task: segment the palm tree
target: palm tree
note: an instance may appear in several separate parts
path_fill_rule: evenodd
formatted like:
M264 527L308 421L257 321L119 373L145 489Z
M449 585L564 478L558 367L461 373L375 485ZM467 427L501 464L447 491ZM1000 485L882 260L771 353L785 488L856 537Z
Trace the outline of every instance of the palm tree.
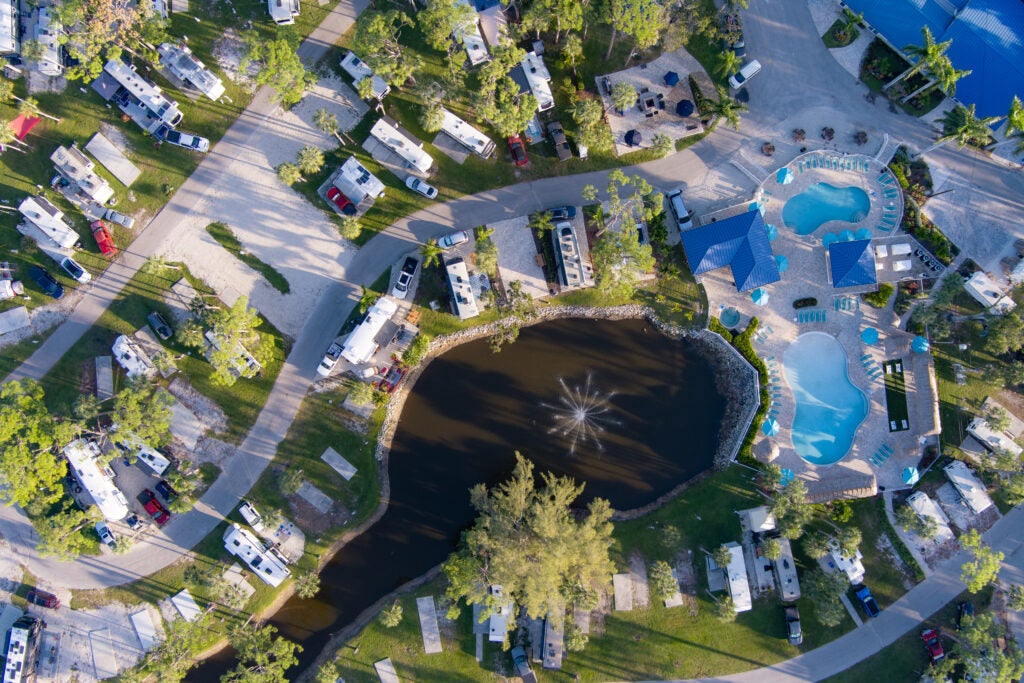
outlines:
M548 211L539 211L541 212L534 213L531 219L530 226L537 231L538 236L543 237L544 233L554 228L551 216Z
M742 65L743 60L731 49L722 51L720 58L716 65L715 70L722 77L727 78L738 72Z
M927 70L930 80L924 86L902 98L901 102L906 102L918 94L925 92L935 87L939 87L947 96L954 96L957 82L964 77L972 73L972 70L957 70L946 56L942 56Z
M14 83L8 79L4 78L0 78L0 101L16 100L20 103L19 112L31 115L36 115L43 116L59 123L61 119L43 112L39 109L38 102L33 98L24 99L14 95Z
M423 257L425 267L437 266L440 262L440 257L443 252L436 239L432 238L426 241L420 248L420 252Z
M1016 143L1014 154L1024 152L1024 105L1018 96L1014 96L1011 106L1006 117L1007 121L1007 125L1004 134L1004 139L990 146L990 150L1007 143Z
M928 26L922 26L922 33L924 40L923 45L909 45L904 47L903 51L910 58L917 58L912 66L894 79L882 87L884 92L897 83L921 71L927 67L933 67L938 59L944 56L952 43L951 39L937 44Z
M10 127L8 121L0 119L0 146L18 151L26 154L26 150L18 146L20 144L25 144L20 142L14 132Z
M719 85L716 89L718 96L717 100L709 99L705 101L705 106L706 110L715 120L715 125L717 125L717 120L724 119L727 124L738 130L740 122L739 113L748 110L746 105L737 101L729 95L728 91L723 86Z
M340 144L344 144L342 139L338 132L338 121L336 115L327 111L325 108L319 108L314 115L314 123L322 132L332 134L336 137Z
M984 146L991 138L990 126L1001 120L1002 116L985 117L980 119L976 117L975 104L966 107L959 105L945 114L940 120L943 124L944 135L937 139L934 145L917 155L918 158L952 140L956 140L960 149L972 142L977 145Z

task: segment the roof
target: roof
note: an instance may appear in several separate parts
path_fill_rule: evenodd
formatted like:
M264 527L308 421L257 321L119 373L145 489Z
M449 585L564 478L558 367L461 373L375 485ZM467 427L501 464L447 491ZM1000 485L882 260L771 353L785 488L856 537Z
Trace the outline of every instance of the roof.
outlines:
M354 52L350 51L339 61L341 66L353 79L353 81L356 85L364 79L368 77L372 78L372 93L375 98L381 99L390 92L390 86L381 78L374 73L367 64L360 59Z
M746 515L749 522L750 530L756 533L770 531L776 529L776 521L773 515L769 511L767 506L760 506L755 508L739 511Z
M733 602L734 608L737 613L748 611L752 609L752 601L742 547L734 542L725 544L730 550L730 561L726 570L729 592Z
M0 54L6 54L17 53L19 49L18 34L18 4L17 0L0 0Z
M462 258L445 259L445 266L450 287L452 291L452 302L456 312L460 319L465 320L479 315L479 310L465 263Z
M781 597L784 602L793 602L800 598L801 594L796 566L790 540L784 537L778 538L780 555L773 563Z
M829 542L829 555L822 559L823 562L827 562L828 566L831 571L841 570L847 577L851 584L857 584L862 582L865 574L865 569L862 561L864 557L859 549L851 556L844 556L839 545L834 539Z
M949 520L945 513L938 504L922 491L916 491L907 498L907 504L921 517L929 517L933 519L936 525L936 534L934 538L936 543L941 544L948 540L952 540L954 535L949 525Z
M871 240L856 240L832 243L829 247L828 253L833 287L838 288L872 285L877 283L874 251L870 248Z
M566 289L574 289L593 285L592 269L583 257L581 253L578 237L572 225L566 221L557 224L551 232L551 239L554 246L554 252L558 267L558 275L561 285Z
M59 76L64 72L60 54L60 37L63 33L63 29L58 18L53 14L49 8L43 7L36 11L35 39L42 48L41 55L35 66L42 74L50 76Z
M363 201L367 196L375 198L383 194L386 185L366 169L354 156L350 156L341 166L335 178L334 183L350 200L357 204Z
M476 66L490 59L489 51L481 33L477 18L476 8L467 0L457 0L472 9L472 19L454 32L455 37L463 43L470 65Z
M36 197L31 196L24 199L19 206L19 211L30 223L38 228L59 246L66 248L74 246L79 240L79 234L69 227L63 218L63 213L48 200L43 195Z
M1007 432L996 431L984 417L974 417L967 427L967 432L974 437L986 447L994 452L1006 451L1015 456L1019 456L1024 450L1012 438Z
M847 4L856 12L863 12L866 20L898 48L922 43L921 27L928 26L937 42L953 40L946 54L956 68L973 72L957 83L956 98L964 102L976 104L978 116L1005 116L1014 94L1019 94L1024 78L1024 41L1021 29L1024 25L1024 4L1018 0L847 0Z
M114 195L114 191L108 182L95 172L95 163L87 157L75 146L67 147L61 146L57 147L50 158L53 162L57 171L68 180L77 184L81 192L97 203L104 204Z
M1004 294L1001 288L983 271L976 271L964 283L965 290L979 303L989 309L995 309L1001 313L1008 313L1014 309L1016 305L1012 299Z
M144 350L135 342L125 335L119 335L112 346L112 351L116 361L124 368L129 378L134 378L140 376L152 377L156 371L150 359Z
M35 680L34 671L38 654L41 620L31 616L26 615L17 619L8 631L7 640L7 645L4 656L3 683L20 683L24 680Z
M968 507L976 513L980 513L993 505L991 498L987 494L984 484L980 481L962 461L957 460L944 467L947 477L963 498Z
M221 79L208 69L203 62L196 58L187 46L168 43L162 43L158 48L160 63L166 67L172 74L191 85L212 100L216 101L224 93L225 89Z
M745 291L776 282L781 278L768 237L763 218L757 209L694 228L681 233L684 248L694 276L726 266L731 266L734 282L738 291Z
M427 173L433 164L432 158L422 147L422 143L420 142L394 120L385 116L378 120L371 129L370 135L377 139L403 159L409 167L415 168L421 173Z
M551 77L542 57L531 51L525 55L520 64L510 70L509 75L520 87L523 92L530 92L536 97L538 104L537 108L538 112L546 111L554 107L554 102L550 84Z
M388 296L382 296L371 308L362 322L350 335L346 341L341 356L353 364L362 364L368 362L377 348L375 337L384 325L397 310L397 302Z
M171 100L164 95L161 88L137 74L134 68L119 60L108 60L104 67L104 72L113 78L135 98L139 101L152 117L166 124L175 125L181 117L177 102Z
M118 521L127 516L129 512L127 501L124 495L116 486L109 475L100 468L97 461L100 451L95 442L78 439L63 447L63 452L83 488L89 493L103 517L111 521Z
M442 107L442 125L441 130L456 141L482 157L487 158L493 153L495 145L488 137L457 116L446 109Z
M237 556L244 561L257 576L267 584L275 587L279 585L291 574L290 570L276 554L269 552L257 538L237 524L232 524L225 532L223 539L225 548L228 552Z

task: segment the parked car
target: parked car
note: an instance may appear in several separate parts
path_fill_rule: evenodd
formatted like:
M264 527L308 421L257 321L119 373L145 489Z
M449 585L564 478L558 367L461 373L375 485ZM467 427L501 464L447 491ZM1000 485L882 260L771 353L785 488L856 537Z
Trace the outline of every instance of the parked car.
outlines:
M556 152L559 161L565 161L571 159L573 155L562 126L559 122L555 121L548 123L547 128Z
M154 311L147 315L147 322L156 335L162 340L167 340L172 336L173 332L172 328L159 312Z
M575 218L577 214L577 210L575 206L562 206L548 209L548 212L553 222L560 222L569 220Z
M208 139L188 133L169 129L163 132L163 140L170 144L188 149L204 153L209 151L210 143Z
M723 40L723 50L731 50L738 57L744 57L746 53L745 48L745 42L741 33L739 39L735 40L730 43L729 40Z
M957 604L956 629L957 631L961 630L965 618L974 618L974 608L973 603L967 601L963 601Z
M945 655L939 634L935 629L926 629L920 633L921 639L933 665L943 659Z
M112 258L117 256L118 250L115 244L112 236L107 227L101 220L97 220L90 225L94 237L102 255Z
M121 213L113 209L107 209L103 217L108 220L129 229L133 229L135 222L135 218L131 216Z
M107 545L112 548L115 548L117 543L116 538L105 521L99 521L95 523L95 529L102 543Z
M758 60L753 60L743 65L740 70L729 78L729 84L732 89L739 89L746 85L747 81L759 73L762 67Z
M145 510L154 520L159 526L163 526L170 520L171 516L170 512L158 501L153 491L149 489L145 489L136 497L143 506Z
M332 342L321 361L317 369L317 373L322 376L326 377L335 366L340 357L343 350L342 346L336 342Z
M857 598L868 616L873 618L878 616L881 610L872 595L869 588L865 585L861 585L855 592Z
M784 606L784 614L786 625L788 639L789 643L795 646L801 645L803 641L803 637L800 619L799 611L796 605Z
M406 180L406 184L408 188L425 196L428 198L433 199L437 197L437 189L417 177L409 175Z
M249 502L243 500L239 508L239 512L243 518L252 528L258 532L262 531L264 528L261 517L253 505Z
M686 207L682 197L682 189L677 189L667 194L666 199L675 218L680 231L691 229L693 225L689 210Z
M515 673L522 678L523 683L536 683L537 679L531 667L524 648L520 647L514 647L510 653L512 657L515 669Z
M416 269L418 265L418 261L412 257L407 257L403 265L397 281L391 292L392 296L399 299L403 299L407 296L409 287Z
M508 138L507 142L510 150L513 162L517 166L525 166L529 161L523 141L519 135L515 135Z
M45 294L55 299L60 299L64 294L64 289L53 277L48 271L37 265L32 265L28 271L29 277L36 283Z
M70 257L66 257L60 261L61 268L71 277L78 282L82 284L88 283L91 279L91 275L78 263Z
M160 480L155 487L157 493L169 503L178 497L178 492L165 480Z
M61 605L59 598L55 595L37 588L33 588L28 591L26 598L29 603L52 609L58 609Z
M468 241L469 239L469 235L467 231L458 231L442 236L437 244L443 249L448 249Z
M136 514L132 514L125 520L130 529L136 530L142 527L143 523L141 519Z
M356 207L337 187L332 187L326 193L327 199L334 203L341 212L346 215L354 215L357 211Z
M816 298L812 297L806 297L795 300L793 303L793 308L798 309L817 306L818 302Z

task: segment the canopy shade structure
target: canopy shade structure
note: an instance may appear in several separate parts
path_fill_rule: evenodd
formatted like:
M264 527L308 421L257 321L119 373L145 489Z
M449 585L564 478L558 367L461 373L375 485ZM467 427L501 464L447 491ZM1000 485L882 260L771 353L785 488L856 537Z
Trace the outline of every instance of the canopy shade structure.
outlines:
M680 78L677 72L673 71L668 71L664 76L664 81L667 86L676 86L679 82Z
M861 240L857 241L843 241L832 244L828 247L828 252L832 283L833 287L838 288L873 285L877 283L877 277L874 251L870 248L871 240Z
M779 433L780 429L779 423L774 418L770 418L764 422L762 426L762 431L768 436L774 436Z
M854 234L852 230L846 229L839 233L839 240L845 242L854 241Z
M792 182L794 178L792 170L788 167L784 167L779 169L776 175L776 181L780 184L788 184Z
M695 276L729 265L737 291L747 291L778 281L780 277L762 216L756 210L744 213L684 231L681 236L687 260Z
M643 139L642 135L639 131L634 129L627 132L625 136L625 141L627 145L632 146L637 146L641 143Z
M861 334L862 341L866 344L872 345L878 342L879 338L879 333L877 329L873 327L866 327Z
M921 353L927 353L930 349L930 343L927 338L919 335L914 338L911 343L911 347L914 352Z
M695 109L692 102L684 99L679 101L676 106L676 113L680 116L687 117L693 114Z
M910 466L912 467L906 467L902 472L902 481L908 485L912 486L920 480L920 475L916 467Z
M766 289L762 287L754 289L750 297L755 305L762 306L766 305L770 299L770 295Z

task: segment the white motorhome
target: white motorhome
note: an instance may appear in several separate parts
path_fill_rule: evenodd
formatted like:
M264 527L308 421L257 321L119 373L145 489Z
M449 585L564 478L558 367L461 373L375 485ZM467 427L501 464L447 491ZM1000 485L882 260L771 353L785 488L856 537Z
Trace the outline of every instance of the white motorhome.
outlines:
M300 12L299 0L267 0L268 12L275 23L279 25L290 25L295 23L295 17L299 16Z
M259 578L269 585L277 588L291 573L282 555L272 549L268 550L254 535L243 529L237 524L232 524L226 531L223 537L225 548L228 552L242 559Z

